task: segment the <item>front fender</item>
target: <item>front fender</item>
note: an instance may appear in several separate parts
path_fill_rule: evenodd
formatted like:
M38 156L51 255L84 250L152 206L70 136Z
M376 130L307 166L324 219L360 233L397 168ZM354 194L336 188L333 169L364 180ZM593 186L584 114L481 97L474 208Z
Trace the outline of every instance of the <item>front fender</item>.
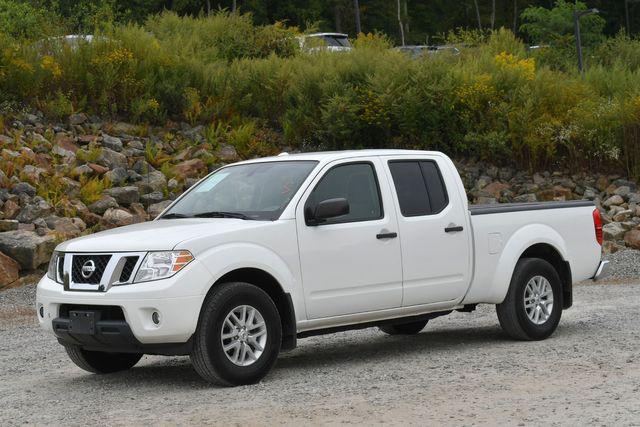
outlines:
M501 303L506 296L516 264L522 255L527 249L536 244L547 244L551 246L561 255L564 260L567 260L567 249L564 240L558 232L549 226L541 224L531 224L521 228L512 234L505 245L497 264L494 276L488 293L486 302L495 303Z

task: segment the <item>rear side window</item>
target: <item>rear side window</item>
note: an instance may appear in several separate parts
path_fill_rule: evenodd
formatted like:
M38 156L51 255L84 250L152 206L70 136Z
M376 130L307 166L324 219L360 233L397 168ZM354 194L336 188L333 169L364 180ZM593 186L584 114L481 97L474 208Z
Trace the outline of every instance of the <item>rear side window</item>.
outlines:
M324 224L364 221L379 219L383 217L382 205L374 168L370 163L352 163L334 167L325 174L310 195L304 208L314 210L316 205L323 200L338 198L346 198L351 208L349 214L327 220Z
M429 215L439 213L448 203L448 196L439 170L436 163L432 161L390 161L389 166L392 175L402 214L405 217Z

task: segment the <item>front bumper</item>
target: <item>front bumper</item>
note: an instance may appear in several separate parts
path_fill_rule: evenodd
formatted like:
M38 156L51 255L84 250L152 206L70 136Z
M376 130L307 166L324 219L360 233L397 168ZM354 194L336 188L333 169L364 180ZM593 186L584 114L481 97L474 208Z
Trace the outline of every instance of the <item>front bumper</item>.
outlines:
M607 275L609 269L610 263L609 261L605 260L601 260L596 271L596 272L593 277L592 280L596 281L601 279Z
M54 333L62 342L80 344L85 347L94 346L119 348L123 346L137 348L144 346L163 344L187 344L196 329L200 310L206 294L207 283L212 283L210 273L199 263L193 263L174 277L153 282L118 286L114 286L105 292L94 292L65 290L62 285L44 276L37 286L36 305L37 316L40 324L44 329ZM81 336L65 330L65 326L68 322L61 310L63 306L80 306L86 309L99 311L101 307L118 307L123 314L121 319L101 319L96 325L94 337ZM158 313L159 323L153 320L154 313Z

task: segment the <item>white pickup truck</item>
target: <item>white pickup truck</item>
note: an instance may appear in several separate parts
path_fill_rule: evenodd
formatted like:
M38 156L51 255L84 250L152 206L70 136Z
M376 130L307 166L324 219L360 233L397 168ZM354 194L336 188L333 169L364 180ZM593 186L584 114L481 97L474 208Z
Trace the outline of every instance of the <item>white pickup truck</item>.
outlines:
M387 334L417 334L430 319L456 311L472 311L478 303L496 304L499 323L510 337L525 340L544 339L555 331L563 310L572 306L572 283L600 276L607 262L601 260L602 227L599 211L588 201L469 206L461 180L451 159L439 152L390 150L365 150L287 155L246 161L219 168L188 190L153 221L97 233L60 244L53 255L47 275L38 283L37 314L41 326L54 333L74 363L89 372L106 373L132 368L144 354L189 355L197 372L206 380L223 386L259 382L274 364L280 351L294 348L298 338L341 330L377 326Z

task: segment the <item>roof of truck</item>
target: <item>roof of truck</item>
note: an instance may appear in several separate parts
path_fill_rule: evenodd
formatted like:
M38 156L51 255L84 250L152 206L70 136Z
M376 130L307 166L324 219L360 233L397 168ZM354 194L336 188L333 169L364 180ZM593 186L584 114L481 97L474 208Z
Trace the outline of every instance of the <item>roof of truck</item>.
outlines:
M407 156L418 155L442 155L442 153L434 151L408 150L392 149L364 149L360 150L328 151L319 152L297 153L292 154L286 153L282 153L276 156L248 160L241 163L246 163L270 161L303 160L311 160L328 162L340 159L379 156L394 156L403 155Z

